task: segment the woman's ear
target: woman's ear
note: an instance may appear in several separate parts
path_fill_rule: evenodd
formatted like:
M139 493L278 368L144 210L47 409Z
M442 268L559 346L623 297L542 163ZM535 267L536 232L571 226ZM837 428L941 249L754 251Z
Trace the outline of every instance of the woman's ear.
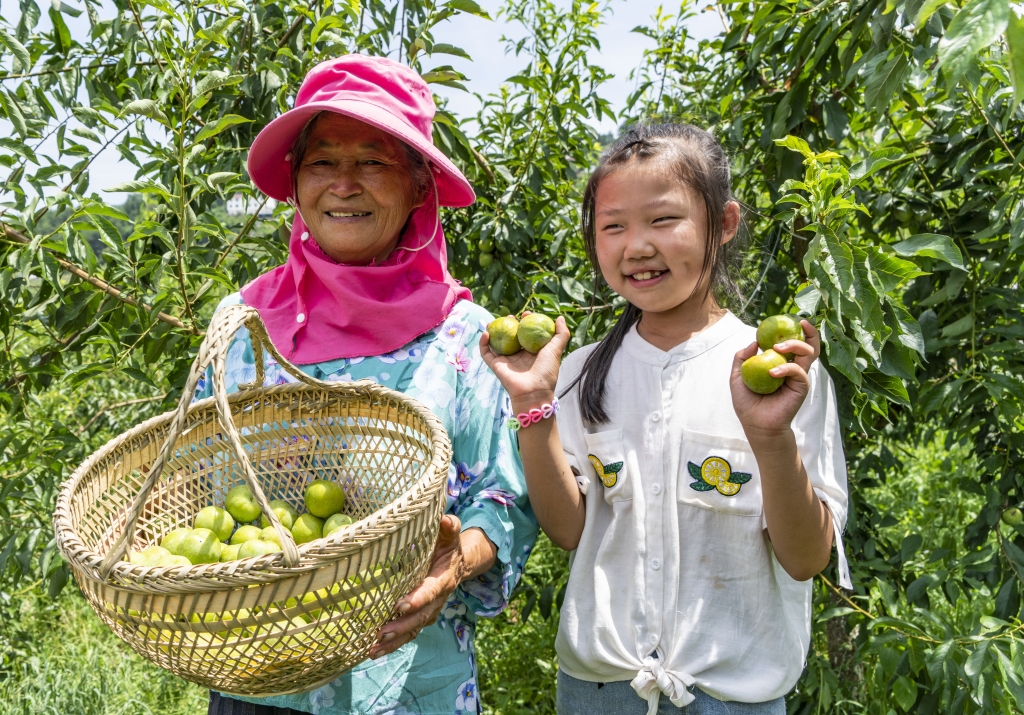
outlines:
M741 211L738 201L728 201L724 208L722 222L722 236L721 243L725 244L732 240L738 232L741 218Z
M414 210L420 208L425 204L430 193L429 188L423 187L417 189L416 195L411 208Z

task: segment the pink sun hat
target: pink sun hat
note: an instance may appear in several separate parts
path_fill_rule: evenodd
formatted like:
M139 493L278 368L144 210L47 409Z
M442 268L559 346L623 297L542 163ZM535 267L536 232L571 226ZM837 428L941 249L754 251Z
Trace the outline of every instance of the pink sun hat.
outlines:
M294 107L274 120L261 131L251 146L247 162L248 171L256 186L267 195L280 201L287 201L292 195L291 161L288 155L295 139L309 120L319 112L328 111L358 119L400 139L421 153L430 163L438 191L438 204L459 208L475 202L475 194L469 182L454 164L432 143L432 121L436 111L431 92L424 80L408 66L385 58L351 54L318 64L308 72L298 92Z

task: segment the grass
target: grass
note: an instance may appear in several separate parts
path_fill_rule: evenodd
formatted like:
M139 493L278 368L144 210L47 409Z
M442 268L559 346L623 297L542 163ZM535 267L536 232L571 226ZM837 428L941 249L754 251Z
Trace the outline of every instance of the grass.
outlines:
M207 713L207 690L164 671L135 654L98 619L72 582L53 603L39 587L23 589L19 605L14 598L0 606L4 626L0 630L0 715L199 715ZM554 639L558 623L557 608L545 619L536 607L522 623L522 597L507 612L494 619L481 619L476 642L484 713L488 715L537 715L554 713L555 673ZM528 580L541 588L564 572L564 555L543 538L528 566Z
M181 680L136 656L101 623L71 584L54 604L37 588L23 590L24 601L0 603L0 715L199 715L206 712L207 690ZM484 715L546 715L554 713L557 663L553 645L558 626L557 608L552 606L546 619L539 604L547 598L548 605L566 577L566 555L541 536L529 564L523 586L533 590L535 607L523 617L529 593L523 593L503 615L479 622L476 645L480 674L481 701ZM930 551L940 545L962 556L961 530L983 504L983 497L958 488L976 466L964 449L945 450L937 437L935 442L903 451L904 468L881 484L860 489L858 494L894 517L881 531L884 539L898 545L907 533L921 533L925 546L913 561L913 568L925 572L939 565L927 564ZM977 614L959 613L933 591L934 607L958 620L973 621Z
M0 670L0 715L201 715L207 711L207 689L188 683L144 660L113 635L95 615L75 587L69 586L55 603L35 591L30 592L17 610L18 619L3 625L3 642L18 644L19 653Z

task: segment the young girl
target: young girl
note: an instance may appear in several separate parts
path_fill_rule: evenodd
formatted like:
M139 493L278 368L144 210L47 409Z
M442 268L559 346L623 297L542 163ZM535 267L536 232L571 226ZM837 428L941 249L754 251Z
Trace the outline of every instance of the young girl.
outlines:
M558 366L570 334L560 317L555 338L536 355L497 356L481 338L481 354L510 394L515 415L557 403L557 419L526 420L518 435L532 505L540 525L558 546L575 551L556 644L559 660L557 708L560 715L648 713L786 713L783 697L798 681L810 639L811 579L828 564L834 539L838 548L841 583L850 583L840 537L847 510L846 474L833 387L819 361L819 332L803 320L806 342L790 341L774 346L796 359L771 371L787 381L776 393L764 396L748 391L739 374L742 361L756 353L755 330L718 305L714 293L729 284L724 255L740 224L740 205L731 196L728 160L709 133L688 125L664 124L633 127L609 149L585 188L582 227L589 258L610 287L629 302L620 320L601 342L578 349Z

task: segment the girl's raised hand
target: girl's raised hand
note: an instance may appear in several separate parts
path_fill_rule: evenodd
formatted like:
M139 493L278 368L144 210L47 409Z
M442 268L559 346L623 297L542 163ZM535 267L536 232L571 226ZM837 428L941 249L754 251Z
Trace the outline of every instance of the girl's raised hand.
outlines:
M769 374L775 377L785 377L786 381L776 392L765 395L756 393L747 388L742 379L741 368L743 361L757 354L758 348L756 342L736 353L730 379L730 385L734 409L750 440L754 434L767 437L790 430L791 423L802 404L809 390L808 372L820 353L820 334L808 320L801 320L806 340L789 340L773 346L777 353L794 353L794 360L770 370Z
M570 336L564 317L560 316L555 320L555 335L536 355L524 350L508 356L499 355L492 350L489 344L489 334L484 332L480 341L481 357L497 377L512 399L535 394L542 395L554 392L556 386L562 354L567 346Z

